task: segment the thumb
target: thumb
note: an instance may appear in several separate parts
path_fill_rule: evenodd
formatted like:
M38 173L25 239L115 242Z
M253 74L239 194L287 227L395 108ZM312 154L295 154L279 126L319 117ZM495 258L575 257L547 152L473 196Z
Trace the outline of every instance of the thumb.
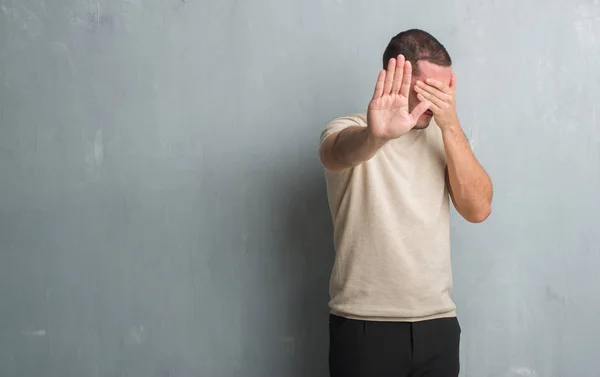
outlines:
M420 104L415 107L410 115L416 121L424 112L428 110L431 105L431 102L427 101L422 101Z

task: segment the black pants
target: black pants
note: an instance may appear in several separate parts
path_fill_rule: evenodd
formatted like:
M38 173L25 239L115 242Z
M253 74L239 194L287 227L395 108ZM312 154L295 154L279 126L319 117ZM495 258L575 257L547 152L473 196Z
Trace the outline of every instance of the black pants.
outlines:
M404 322L378 322L348 319L330 314L329 330L330 334L329 367L331 377L457 377L459 373L459 347L461 330L457 318L445 318L412 323Z

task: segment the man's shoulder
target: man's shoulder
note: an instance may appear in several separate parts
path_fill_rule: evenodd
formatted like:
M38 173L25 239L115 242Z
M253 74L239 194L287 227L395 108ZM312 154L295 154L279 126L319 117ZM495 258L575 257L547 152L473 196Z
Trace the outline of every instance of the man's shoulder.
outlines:
M354 127L358 126L367 127L367 115L366 111L361 113L355 113L344 116L339 117L334 119L326 125L325 129L322 130L320 140L321 143L328 137L345 129L349 127Z

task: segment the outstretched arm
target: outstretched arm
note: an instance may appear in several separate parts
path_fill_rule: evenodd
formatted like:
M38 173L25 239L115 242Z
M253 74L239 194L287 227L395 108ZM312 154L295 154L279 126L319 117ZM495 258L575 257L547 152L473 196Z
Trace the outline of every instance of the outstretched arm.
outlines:
M418 119L429 107L430 103L426 100L417 106L409 113L408 99L410 90L412 71L411 64L400 54L397 59L390 59L387 70L382 70L379 75L373 97L368 107L367 120L367 127L351 127L329 136L322 144L320 150L320 156L323 166L329 170L341 170L356 166L372 158L387 141L397 138L408 132L415 126Z

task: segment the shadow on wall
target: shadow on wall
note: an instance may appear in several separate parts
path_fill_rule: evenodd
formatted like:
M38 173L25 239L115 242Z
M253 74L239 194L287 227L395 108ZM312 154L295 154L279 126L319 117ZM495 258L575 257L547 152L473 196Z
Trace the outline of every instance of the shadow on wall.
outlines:
M275 247L282 252L282 263L286 278L285 296L287 305L285 309L289 316L286 328L292 336L284 340L284 350L287 354L289 363L285 370L289 376L327 376L328 334L328 284L334 257L332 227L323 172L315 160L299 162L297 166L280 171L276 179L281 184L274 187L277 192L273 192L274 206L277 210L275 239Z
M211 372L216 377L234 376L257 377L269 376L280 377L327 376L328 345L328 286L334 255L332 227L323 172L314 155L303 153L306 158L290 159L270 159L273 165L251 164L258 169L239 179L238 183L252 181L246 185L244 197L238 199L243 207L231 205L233 213L226 217L243 218L246 228L245 253L224 257L227 247L218 250L214 258L224 261L213 265L216 273L212 280L218 288L218 299L212 309L216 329L206 329L214 336L217 343L227 345L222 349L211 346L211 353L215 358ZM235 366L226 366L223 361L229 357L235 360ZM223 340L223 334L237 337ZM234 235L240 230L235 229L230 232Z
M273 211L273 226L274 248L279 251L280 265L285 279L278 283L282 285L276 297L284 297L285 306L282 310L288 313L285 329L289 335L281 340L283 357L279 360L284 364L278 367L271 364L270 375L297 377L309 376L314 377L328 376L328 359L329 337L328 322L329 280L335 256L333 241L332 221L328 203L324 171L318 160L318 137L325 125L335 117L353 112L352 104L356 102L356 95L350 90L342 90L356 74L350 65L341 65L333 75L323 76L322 71L331 64L308 45L298 49L298 59L307 59L294 72L293 81L304 82L307 95L296 98L288 103L275 95L272 99L273 103L282 102L282 114L286 114L286 106L290 107L290 114L302 102L300 118L310 119L309 124L291 122L288 126L293 129L304 129L295 140L288 139L289 150L281 151L281 163L268 173L265 185ZM267 70L274 72L282 71L282 77L289 73L285 64L275 64ZM286 119L281 119L279 124L286 124ZM335 46L331 46L331 51L336 51Z
M327 199L324 173L317 156L317 147L320 130L334 117L350 113L357 96L348 87L348 83L354 76L350 66L344 66L333 75L323 75L323 69L331 65L319 58L318 52L308 45L298 49L298 58L305 62L292 71L291 81L304 83L295 98L289 98L288 84L268 77L264 83L267 88L274 87L262 101L278 109L276 112L263 112L251 121L257 126L249 129L277 130L276 125L286 125L288 131L273 144L253 145L253 151L244 153L243 159L245 179L239 181L251 195L244 198L247 212L236 214L254 219L254 224L249 224L250 241L254 243L251 284L242 287L247 315L243 320L243 361L252 364L251 370L245 367L244 376L319 377L328 375L328 323L329 279L334 259L332 222ZM275 78L290 75L289 66L275 60L263 68ZM255 157L250 162L248 155Z

